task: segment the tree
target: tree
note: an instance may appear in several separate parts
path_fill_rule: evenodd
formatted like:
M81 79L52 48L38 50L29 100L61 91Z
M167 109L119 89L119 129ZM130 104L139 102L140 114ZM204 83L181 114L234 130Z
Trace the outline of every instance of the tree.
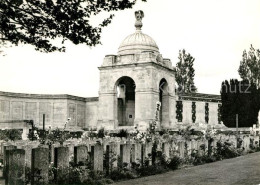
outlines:
M241 60L240 65L238 71L240 76L243 80L247 80L252 83L256 84L256 86L259 90L260 86L260 51L259 49L255 50L251 44L250 50L249 50L248 54L245 49L242 56L242 62Z
M221 112L221 118L224 124L228 127L236 127L236 114L238 114L239 126L240 127L250 127L257 123L258 116L258 112L260 107L259 98L260 98L259 94L259 90L257 90L255 85L251 83L247 80L239 81L235 79L232 79L228 82L226 79L223 83L222 81L221 92L221 99L222 103Z
M92 0L0 0L0 41L17 45L21 43L30 44L34 46L36 50L44 52L65 51L64 42L68 40L75 44L79 44L83 43L90 46L94 46L100 43L100 36L102 29L110 23L114 15L112 13L98 25L96 26L91 25L90 20L99 13L104 11L108 12L122 10L132 8L135 4L137 0ZM52 41L57 38L61 38L62 40L60 46Z
M178 83L178 90L179 92L188 93L196 92L197 90L197 89L194 83L195 69L194 71L193 65L195 58L194 58L189 54L191 53L186 53L186 51L184 49L179 51L179 61L176 65L176 76L175 74L177 85Z

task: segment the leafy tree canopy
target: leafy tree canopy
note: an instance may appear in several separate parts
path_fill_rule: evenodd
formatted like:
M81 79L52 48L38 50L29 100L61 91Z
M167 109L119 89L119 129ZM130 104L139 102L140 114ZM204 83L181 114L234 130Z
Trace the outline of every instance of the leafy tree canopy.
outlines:
M197 89L194 83L195 69L194 71L193 64L196 58L194 58L189 54L191 53L186 53L186 52L184 49L179 51L179 53L178 59L179 59L178 63L176 65L176 74L175 74L177 85L178 83L178 92L185 93L192 93L197 91Z
M247 53L245 49L242 56L242 62L241 60L240 65L238 71L240 76L243 80L247 80L252 83L256 84L256 88L260 88L260 51L258 48L257 50L253 48L252 44L248 52Z
M65 50L64 41L69 40L75 44L79 44L83 43L90 46L94 46L100 43L100 36L102 29L110 23L114 15L112 13L97 26L90 25L90 19L101 12L108 12L122 10L132 8L135 4L137 0L68 0L0 0L0 47L5 43L9 43L17 45L21 43L30 44L34 46L36 50L44 52L63 51ZM61 38L62 40L61 46L52 43L54 38Z

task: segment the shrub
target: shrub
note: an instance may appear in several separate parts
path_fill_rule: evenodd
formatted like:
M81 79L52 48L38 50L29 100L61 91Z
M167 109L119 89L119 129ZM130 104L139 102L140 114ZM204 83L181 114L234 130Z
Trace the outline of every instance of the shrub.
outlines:
M240 155L241 155L241 153L233 147L231 143L227 141L221 142L223 141L219 141L217 142L217 146L214 156L215 154L216 159L219 160L231 158L236 157Z
M194 165L199 165L207 163L215 162L217 160L215 156L213 155L207 155L207 152L203 152L201 155L197 150L194 150L191 154L191 163Z
M128 136L128 131L125 129L121 129L116 135L118 137L122 137L120 138L125 137L127 138Z
M0 140L6 140L4 141L12 140L10 141L21 140L22 138L22 130L18 129L9 129L7 130L0 130Z
M178 168L182 162L181 158L178 156L174 155L170 160L167 166L169 169L173 170L178 169Z
M97 137L100 138L104 138L105 136L105 132L104 128L100 128L102 129L98 130Z

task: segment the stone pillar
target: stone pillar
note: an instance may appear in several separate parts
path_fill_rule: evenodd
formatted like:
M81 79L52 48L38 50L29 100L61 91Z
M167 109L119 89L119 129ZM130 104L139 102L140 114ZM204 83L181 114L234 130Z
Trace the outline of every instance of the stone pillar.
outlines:
M192 145L191 147L191 141L186 141L187 145L187 153L190 157L191 154Z
M115 128L116 118L115 119L116 111L117 110L115 104L116 93L112 90L104 90L102 89L104 88L100 89L99 96L98 115L98 119L97 128L99 129L103 127L107 130L112 130ZM107 87L110 84L106 84ZM100 84L101 86L101 81Z
M29 128L27 126L23 128L22 136L22 140L28 140Z
M181 158L184 158L185 150L185 143L186 142L182 141L178 143L179 153Z
M95 171L103 171L103 146L98 144L97 143L94 147L93 145L93 167Z
M74 160L75 164L78 164L80 162L84 164L88 158L88 150L87 146L78 146L74 147Z
M120 154L120 145L117 143L111 143L110 146L110 155L109 159L110 158L109 160L113 160L114 162L112 164L113 169L115 166L115 169L118 165L118 157Z
M236 136L230 136L230 140L235 148L237 148L237 140Z
M139 163L141 163L142 155L142 144L140 143L136 143L134 146L134 162Z
M254 144L253 142L254 146L255 147L259 147L259 136L254 136L254 142L253 140Z
M156 101L158 101L158 94L154 94L153 92L149 92L149 90L147 89L136 89L135 98L135 119L134 123L137 127L138 125L138 130L145 131L146 131L149 126L149 123L153 120L155 119Z
M243 146L246 152L251 148L249 147L250 145L250 137L246 136L243 138Z
M59 172L61 173L55 174L55 179L57 180L61 179L64 172L67 167L69 167L69 148L67 147L58 147L54 149L54 166L57 168L59 168Z
M127 163L128 167L130 167L130 159L131 145L129 144L120 145L122 146L122 157L121 155L122 161L123 163Z
M9 173L9 156L8 158L7 153L8 151L16 149L17 147L13 145L8 145L10 146L3 146L3 160L4 158L3 162L4 166L3 171L3 177L6 179Z
M166 157L167 160L170 156L170 149L169 151L170 146L169 143L163 143L162 147L162 151L163 153Z
M22 185L24 184L25 176L25 150L21 149L15 149L13 150L7 150L7 156L9 163L8 177L6 180L6 184L9 185Z
M34 184L41 183L46 184L48 183L49 157L49 148L45 148L41 147L42 148L36 148L32 149L32 163L31 167L32 179L32 185ZM39 181L37 180L38 178L39 180Z
M152 148L153 144L150 142L147 143L143 146L145 146L144 151L144 160L145 158L149 159L149 165L153 164L152 163L151 157L152 153Z
M191 141L191 150L198 150L198 148L197 141L193 139Z

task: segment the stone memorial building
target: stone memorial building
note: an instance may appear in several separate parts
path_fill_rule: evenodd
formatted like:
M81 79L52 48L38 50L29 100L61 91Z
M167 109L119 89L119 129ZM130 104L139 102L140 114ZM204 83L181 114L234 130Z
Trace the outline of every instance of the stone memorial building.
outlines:
M26 94L20 93L0 92L0 123L8 123L12 127L10 121L19 120L33 120L37 126L43 125L43 113L45 116L45 123L46 127L63 127L68 118L71 118L67 126L70 129L99 128L104 127L105 129L112 130L124 128L130 129L136 126L141 130L145 130L151 122L157 119L159 127L172 129L176 129L183 125L200 125L216 127L220 126L220 111L221 101L219 95L212 95L195 93L189 94L176 94L175 81L175 70L170 59L163 58L156 43L152 38L141 31L142 25L143 11L135 11L136 22L135 25L136 31L125 38L119 47L117 55L106 55L104 59L103 64L99 67L100 73L99 97L90 98L65 95ZM158 116L156 117L157 106L159 106Z

